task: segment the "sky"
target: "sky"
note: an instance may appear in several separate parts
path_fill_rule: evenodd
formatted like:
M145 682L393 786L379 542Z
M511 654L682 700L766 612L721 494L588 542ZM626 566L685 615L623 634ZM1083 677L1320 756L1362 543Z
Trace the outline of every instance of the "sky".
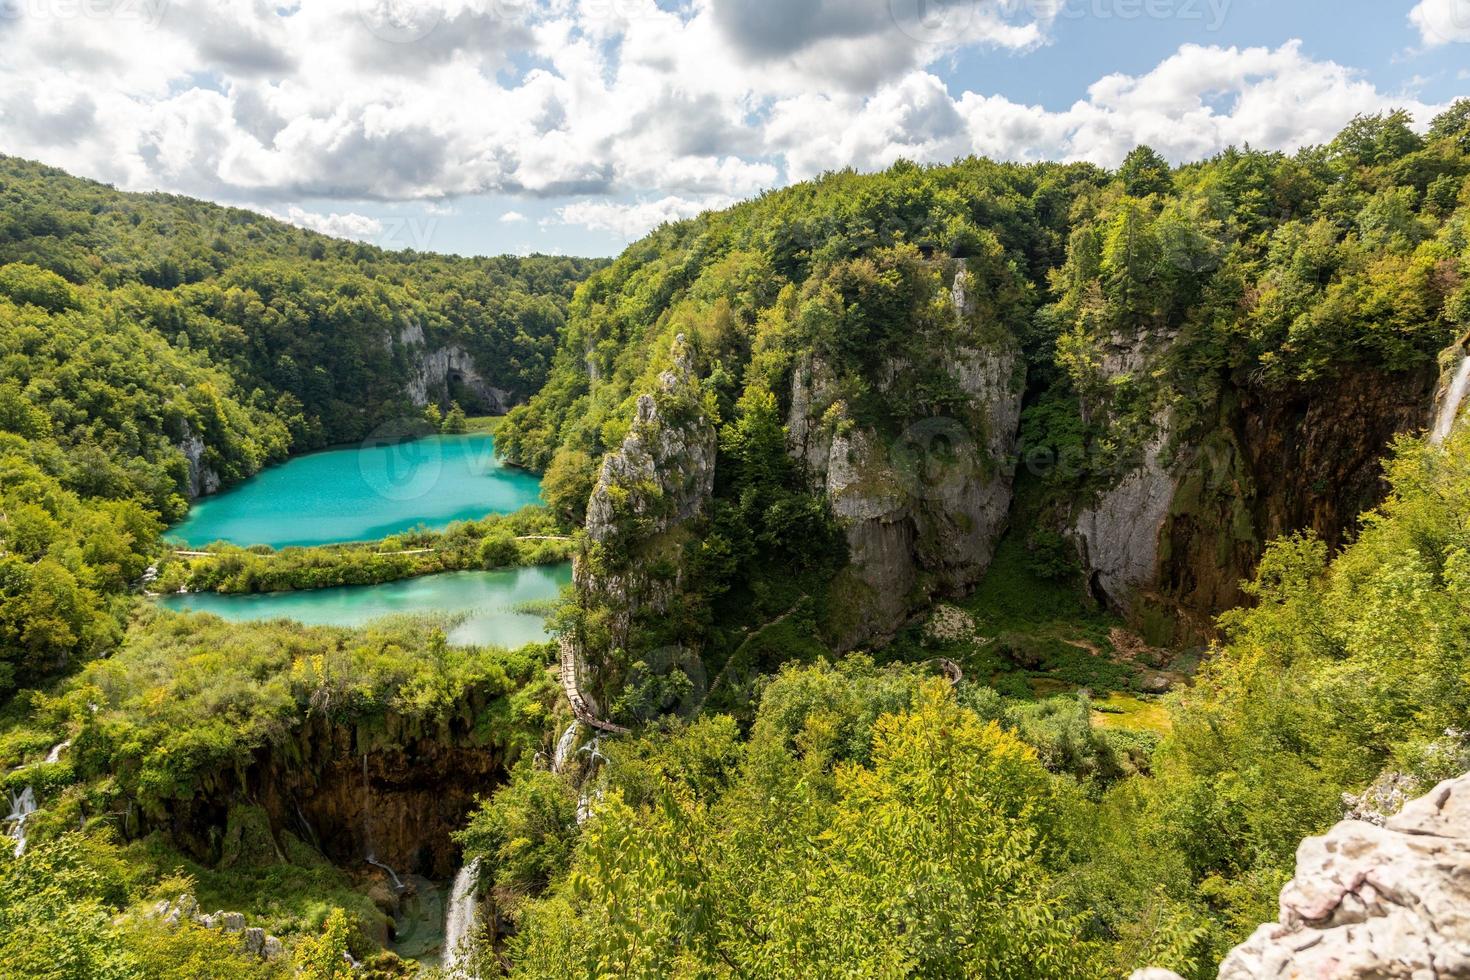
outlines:
M1008 160L1085 160L1112 167L1138 142L1179 163L1234 145L1286 150L1326 141L1356 114L1404 107L1422 127L1453 99L1470 93L1470 0L478 0L0 0L0 153L35 159L128 190L162 190L259 210L306 227L387 247L471 254L528 253L611 255L659 224L843 167L878 171L898 159L944 163L973 153Z

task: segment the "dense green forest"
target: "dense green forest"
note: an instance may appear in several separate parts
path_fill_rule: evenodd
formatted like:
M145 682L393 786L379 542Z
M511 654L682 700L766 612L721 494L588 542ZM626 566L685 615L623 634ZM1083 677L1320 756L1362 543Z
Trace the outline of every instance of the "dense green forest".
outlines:
M480 363L497 366L493 382L517 399L541 387L573 286L596 262L548 257L473 259L395 252L328 238L249 212L162 194L127 194L16 158L0 157L0 511L0 692L118 644L126 601L118 599L157 555L160 529L183 515L205 472L226 486L294 453L361 438L379 424L420 417L408 391L418 350L392 341L407 331L420 332L429 346L458 344Z
M1242 149L1176 168L1142 146L1120 168L979 161L836 173L655 231L605 267L566 260L467 260L381 252L178 198L130 196L5 159L0 241L0 651L0 789L39 796L24 854L0 853L0 960L26 977L433 976L384 948L402 907L362 858L398 853L434 871L479 859L480 977L1122 977L1147 964L1205 979L1226 950L1275 911L1298 842L1341 817L1344 797L1389 776L1414 789L1470 768L1470 430L1434 444L1410 431L1393 443L1380 500L1338 547L1305 530L1265 546L1241 608L1221 611L1205 643L1168 651L1140 636L1147 624L1098 596L1068 535L1068 508L1119 482L1165 433L1171 449L1220 438L1223 407L1250 393L1429 371L1470 329L1470 100L1417 131L1402 113L1359 118L1331 143L1290 155ZM373 580L431 570L415 561L378 569L367 551L442 548L433 568L534 561L578 547L579 582L555 622L602 670L606 712L626 733L573 728L551 644L514 651L446 646L443 621L393 620L360 630L236 623L155 610L131 593L190 489L183 440L201 434L222 480L407 411L403 364L379 340L408 321L513 370L525 402L496 431L498 451L544 476L549 508L353 549L240 550L162 568L169 583L237 591ZM795 378L823 365L821 423L833 436L872 431L891 460L914 424L942 416L976 444L992 437L945 366L954 350L1016 351L1020 453L1078 462L1040 471L1019 464L1006 530L977 585L850 649L850 558L839 515L791 448ZM684 520L649 478L613 485L605 457L659 425L666 445L703 426L715 432L709 507ZM167 914L182 900L237 911L284 943L284 956L263 960L217 929ZM616 600L640 576L671 585L641 609ZM1139 364L1108 371L1109 351L1141 336ZM1145 683L1167 673L1175 692L1160 696ZM590 512L614 527L580 531Z

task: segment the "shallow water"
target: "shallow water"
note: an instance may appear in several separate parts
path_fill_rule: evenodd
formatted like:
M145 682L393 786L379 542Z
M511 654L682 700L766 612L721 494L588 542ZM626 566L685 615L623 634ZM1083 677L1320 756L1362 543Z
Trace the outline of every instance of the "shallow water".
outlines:
M541 501L539 477L501 464L495 457L493 437L487 434L431 436L404 442L366 442L360 446L302 455L267 470L229 490L197 501L183 521L169 530L168 536L197 547L220 540L243 546L262 544L277 548L379 539L420 525L439 529L456 520L477 519L491 513L507 513Z
M197 593L162 596L158 601L167 608L211 613L231 621L254 621L287 618L314 625L358 626L387 615L428 613L465 614L467 618L449 633L449 642L458 645L495 645L511 648L548 639L543 615L516 609L519 604L554 600L571 578L570 563L491 571L449 572L375 585L338 587L302 591L239 595Z

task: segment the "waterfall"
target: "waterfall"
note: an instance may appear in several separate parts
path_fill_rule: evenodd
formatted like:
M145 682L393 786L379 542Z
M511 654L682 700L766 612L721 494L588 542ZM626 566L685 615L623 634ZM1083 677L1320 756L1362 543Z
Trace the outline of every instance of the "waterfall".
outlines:
M471 975L467 964L479 925L477 891L480 862L478 856L459 870L454 880L447 909L442 965L445 976L454 980L467 980Z
M1432 445L1441 445L1449 435L1458 416L1460 408L1470 387L1470 356L1462 355L1454 376L1437 405L1429 440Z
M19 795L11 794L11 811L4 821L12 827L10 835L16 841L14 856L19 859L26 849L27 837L25 826L28 819L37 809L33 788L28 785Z
M552 761L552 771L557 774L562 771L569 755L580 727L579 722L574 719L568 726L559 739L556 745Z
M405 887L394 869L382 862L378 861L373 853L369 852L365 859L366 863L378 868L383 871L388 875L392 882L395 892L403 892Z
M392 868L377 859L373 849L370 827L371 793L367 753L362 753L363 795L363 829L366 863L383 870L391 880L396 893L404 892L404 886L400 878Z
M61 753L72 745L71 739L66 739L51 748L44 760L45 763L55 763L59 761Z

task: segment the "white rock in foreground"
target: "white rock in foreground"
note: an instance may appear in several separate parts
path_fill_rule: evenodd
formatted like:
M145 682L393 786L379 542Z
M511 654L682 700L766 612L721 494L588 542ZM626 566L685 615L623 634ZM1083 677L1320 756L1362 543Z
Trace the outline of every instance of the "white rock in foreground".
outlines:
M1341 821L1322 836L1305 839L1299 848L1295 878L1281 891L1279 922L1262 925L1220 965L1219 980L1443 980L1470 977L1470 774L1440 783L1430 793L1409 803L1383 827L1356 820ZM1174 976L1163 970L1135 972L1133 980L1163 980Z

